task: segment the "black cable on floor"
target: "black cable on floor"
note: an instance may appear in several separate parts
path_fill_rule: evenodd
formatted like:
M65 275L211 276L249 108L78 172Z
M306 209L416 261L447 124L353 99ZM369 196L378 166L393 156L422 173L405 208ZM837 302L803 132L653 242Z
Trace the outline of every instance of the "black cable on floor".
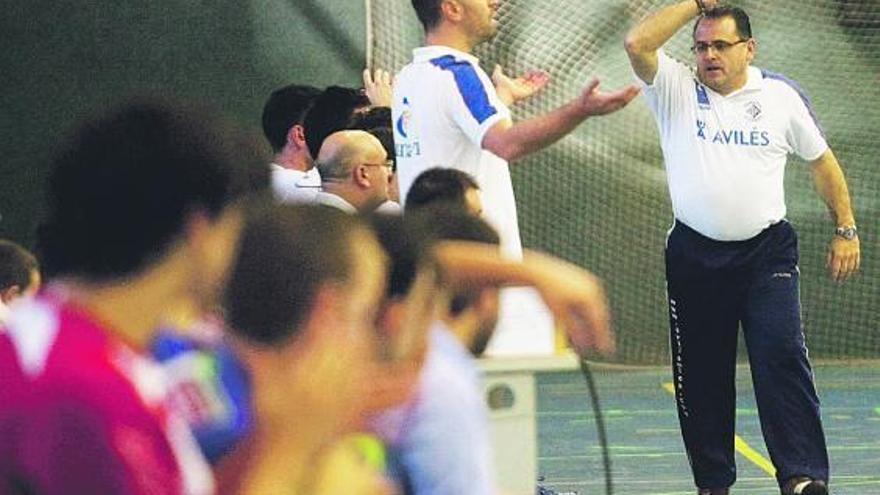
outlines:
M587 386L595 419L598 438L601 447L605 477L606 495L613 495L613 478L610 451L607 438L607 434L599 399L598 393L592 373L585 358L581 357L579 360L580 368Z

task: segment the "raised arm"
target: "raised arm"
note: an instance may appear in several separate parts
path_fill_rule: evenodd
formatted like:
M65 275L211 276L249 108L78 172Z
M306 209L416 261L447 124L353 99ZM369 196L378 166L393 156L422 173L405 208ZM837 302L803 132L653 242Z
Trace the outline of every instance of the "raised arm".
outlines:
M658 69L657 51L677 32L701 12L701 7L706 10L713 8L718 4L717 0L684 0L663 8L653 13L630 30L626 36L624 44L632 66L637 76L648 85L652 83Z
M482 142L483 148L506 160L511 161L551 145L573 130L578 125L591 116L602 115L614 112L628 104L639 92L637 87L630 85L616 91L606 93L598 90L599 80L595 79L589 83L580 96L551 112L515 123L508 119L500 121L487 131Z
M833 152L829 149L818 158L811 162L813 177L816 190L827 206L837 227L855 227L855 221L850 201L850 197L843 172ZM860 245L857 235L851 239L835 234L829 246L827 257L827 265L831 277L836 280L841 281L853 274L858 270L860 263Z
M504 258L499 253L497 246L461 241L445 241L438 244L435 251L440 262L454 282L487 285L511 285L534 286L559 322L563 324L573 344L579 352L591 348L609 354L615 350L614 339L610 329L608 303L600 280L589 272L575 265L545 254L534 252L527 252L522 262Z

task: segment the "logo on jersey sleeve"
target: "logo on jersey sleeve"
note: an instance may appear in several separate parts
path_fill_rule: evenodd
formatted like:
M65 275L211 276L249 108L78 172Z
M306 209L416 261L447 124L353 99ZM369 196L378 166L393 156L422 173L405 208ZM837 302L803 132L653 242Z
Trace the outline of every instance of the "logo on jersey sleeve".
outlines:
M403 106L403 110L398 118L395 126L397 131L403 138L408 138L409 124L411 117L409 103L409 99L406 97L404 97L402 102Z
M421 154L419 138L415 135L412 125L412 115L410 101L408 97L402 98L402 110L394 125L394 129L399 139L395 137L395 153L398 158L409 158L414 156L418 156Z

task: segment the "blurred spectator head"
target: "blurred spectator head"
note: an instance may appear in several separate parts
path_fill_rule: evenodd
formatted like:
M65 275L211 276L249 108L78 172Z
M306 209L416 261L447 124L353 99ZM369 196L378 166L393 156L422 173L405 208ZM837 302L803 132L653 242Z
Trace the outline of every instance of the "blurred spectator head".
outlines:
M34 255L21 246L11 241L0 239L0 303L8 304L13 300L19 297L33 295L40 288L40 274L38 262Z
M432 205L444 205L461 208L478 217L482 214L482 204L480 198L480 189L475 179L467 173L456 169L435 167L424 171L416 179L407 194L405 208L408 213Z
M45 278L70 277L90 282L112 282L140 275L166 261L175 260L175 268L185 272L186 289L193 296L217 292L235 251L245 198L267 189L269 178L268 161L257 142L245 135L211 112L184 104L154 99L139 99L124 104L80 126L58 151L49 177L47 217L38 232L38 251Z

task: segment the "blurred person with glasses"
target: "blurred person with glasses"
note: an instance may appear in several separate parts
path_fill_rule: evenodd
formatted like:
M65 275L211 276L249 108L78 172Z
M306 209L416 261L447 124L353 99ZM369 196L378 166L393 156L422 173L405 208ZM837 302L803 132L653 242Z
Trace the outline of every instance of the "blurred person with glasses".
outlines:
M803 334L800 310L797 235L786 217L783 177L788 154L794 153L810 164L818 193L827 204L835 224L829 231L828 268L832 278L839 281L858 271L859 242L845 178L803 89L786 77L750 65L758 51L748 16L741 8L720 6L716 0L679 0L651 14L628 32L624 46L658 126L675 219L666 244L666 271L675 394L681 430L695 480L701 494L727 494L737 475L734 459L735 371L738 327L742 326L749 356L762 431L782 494L828 494L829 464L818 399ZM692 50L695 56L696 71L668 56L661 48L674 34L695 18Z

